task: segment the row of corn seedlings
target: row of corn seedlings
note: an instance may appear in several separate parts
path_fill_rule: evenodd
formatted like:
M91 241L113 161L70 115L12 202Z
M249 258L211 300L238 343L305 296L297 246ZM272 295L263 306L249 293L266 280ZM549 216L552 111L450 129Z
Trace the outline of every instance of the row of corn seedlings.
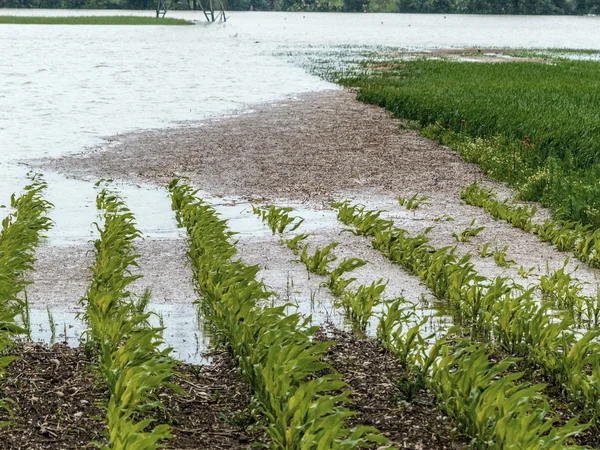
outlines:
M271 295L263 284L256 280L258 266L249 266L235 258L236 249L231 240L234 234L228 230L226 221L220 219L212 207L196 196L197 190L175 179L169 187L178 224L187 229L190 246L188 252L198 290L202 297L201 307L208 321L214 328L219 341L234 357L242 374L252 387L257 404L267 420L266 430L272 441L273 449L349 449L387 443L386 439L373 428L361 426L349 430L345 420L356 414L345 406L349 400L350 392L339 374L334 373L330 366L323 361L323 354L331 346L332 342L316 342L311 339L317 327L308 327L309 319L302 319L299 314L285 315L286 305L278 307L264 307L264 303Z
M29 329L29 311L25 288L29 283L25 277L26 272L32 270L35 259L34 253L43 238L42 233L49 230L52 226L52 220L45 215L54 206L43 198L43 192L47 188L47 184L40 175L31 175L31 183L24 188L24 193L17 197L14 193L11 197L11 207L16 210L7 216L2 223L2 229L0 237L0 312L11 314L13 318L20 316L25 328ZM9 322L13 319L5 319Z
M107 386L109 395L106 416L108 432L108 444L101 447L107 449L151 449L159 447L159 442L170 437L170 427L165 424L153 425L153 420L146 417L151 411L164 407L158 396L158 390L165 387L173 387L170 383L174 361L169 356L171 349L158 349L163 344L161 328L152 327L149 322L152 313L143 311L149 300L149 293L137 298L128 289L130 284L141 276L132 274L132 269L137 267L137 256L133 241L141 236L132 213L118 195L105 187L99 193L96 200L98 209L103 211L103 226L96 224L100 237L94 241L95 260L90 268L91 282L81 303L85 308L82 317L88 325L86 346L95 355L97 369Z
M440 340L428 351L428 340L434 336L423 337L420 330L427 320L423 319L409 328L409 323L414 323L414 311L407 307L402 298L385 304L385 310L377 329L377 336L382 346L395 354L406 369L406 373L396 384L407 400L411 401L418 390L429 386L435 393L439 403L448 414L456 420L465 434L473 438L475 444L490 446L494 448L563 448L567 439L583 430L586 426L576 426L576 418L563 427L553 427L555 421L549 414L550 409L542 391L544 386L518 382L522 374L507 374L517 360L512 357L495 364L490 362L490 349L485 346L479 346L464 339L450 346L444 339ZM360 266L362 260L345 260L336 270L328 272L330 285L340 278L335 276L336 271L343 273L345 265L349 269ZM350 303L346 308L350 313L362 311ZM378 297L385 286L381 285ZM365 214L372 218L376 214Z
M368 263L364 260L359 258L346 258L334 269L330 271L329 265L338 259L332 252L340 243L334 242L322 247L317 246L311 255L308 243L300 250L300 243L309 236L303 233L287 240L281 239L281 243L286 245L300 257L299 261L305 264L308 271L317 275L327 277L327 281L321 284L329 289L333 296L335 306L343 308L346 316L350 322L355 333L363 335L366 331L370 319L373 315L374 309L383 302L383 293L387 284L380 279L368 285L359 285L355 290L347 287L357 279L355 278L345 278L344 275ZM255 208L255 212L273 229L277 229L281 235L285 231L286 225L279 226L287 221L283 215L261 213L261 208ZM291 212L292 208L281 208L271 205L262 210L267 212L276 211ZM278 216L283 218L274 224L269 221L269 217ZM300 221L289 231L295 231L302 222Z
M27 272L32 271L35 260L35 251L43 237L42 233L49 230L53 222L45 215L53 205L42 197L47 185L39 175L32 175L30 184L25 187L24 193L17 197L14 193L11 197L11 207L16 210L7 216L2 222L2 227L0 231L0 380L3 376L6 367L16 358L5 353L11 344L13 337L29 333L29 313L27 297L25 290L29 282L26 277ZM0 398L0 409L12 416L11 400ZM8 425L9 422L0 422L0 427ZM18 319L20 315L21 324Z
M600 390L596 381L600 375L600 348L596 339L600 333L596 328L582 335L574 329L572 319L566 315L555 317L552 313L552 306L534 297L535 287L525 289L508 278L497 277L493 280L488 280L477 273L467 255L460 258L455 254L455 248L448 247L437 249L427 244L426 236L409 237L406 231L394 228L388 220L376 219L382 212L366 211L361 207L342 202L333 205L338 209L338 218L346 224L354 226L356 230L368 230L365 235L373 237L372 244L392 260L419 276L438 298L447 302L460 325L467 326L469 335L485 342L494 341L505 351L523 358L533 368L539 371L561 389L565 397L574 401L594 423L600 416Z
M533 223L532 219L536 211L536 207L521 206L506 200L500 201L495 193L490 189L479 185L476 182L461 189L461 198L468 204L482 208L496 219L506 220L514 226L537 235L540 240L555 245L558 250L573 252L578 259L595 267L600 267L600 228L591 232L590 225L584 225L576 221L560 221L547 219L542 223Z

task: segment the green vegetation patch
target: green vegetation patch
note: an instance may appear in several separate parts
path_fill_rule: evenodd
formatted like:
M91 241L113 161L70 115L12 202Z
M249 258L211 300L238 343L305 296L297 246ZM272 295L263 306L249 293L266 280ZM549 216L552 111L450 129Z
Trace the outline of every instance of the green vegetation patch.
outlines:
M42 17L20 16L0 16L0 24L41 24L52 25L192 25L193 22L181 19L127 16L88 16L66 17Z
M337 80L342 84L360 88L359 100L385 107L397 117L409 119L422 129L424 135L454 148L468 161L478 163L491 176L508 182L517 188L522 199L539 201L555 209L560 218L580 220L600 228L600 63L588 61L556 61L552 64L525 62L501 63L479 63L418 59L388 63L385 70L368 70L373 64L365 63L366 72Z

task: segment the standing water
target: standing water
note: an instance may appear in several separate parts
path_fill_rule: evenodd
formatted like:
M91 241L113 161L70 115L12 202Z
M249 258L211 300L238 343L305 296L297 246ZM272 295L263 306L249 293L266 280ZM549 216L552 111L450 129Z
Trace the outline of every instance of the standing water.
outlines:
M168 16L196 20L198 25L186 27L163 26L112 26L0 25L2 60L0 67L0 205L8 203L11 192L19 191L26 183L27 160L79 152L104 142L103 137L139 130L178 126L208 118L246 111L254 104L292 97L300 93L336 88L276 55L289 50L343 46L347 51L366 46L394 46L412 49L460 47L600 48L597 37L598 19L585 17L419 15L231 12L226 23L204 24L202 12L171 11ZM91 248L88 241L95 236L91 224L96 218L93 181L77 181L49 172L46 176L50 186L46 197L56 206L51 213L56 224L49 234L45 249ZM181 241L165 190L142 186L120 185L120 189L137 217L140 228L148 237L165 241ZM199 332L195 324L192 292L180 294L165 288L161 302L151 304L150 309L159 310L166 324L179 332L166 334L167 341L177 349L179 358L198 361ZM57 329L66 331L66 322L74 322L77 294L50 301L31 295L34 337L48 339L46 306L52 307ZM118 14L153 15L149 12L124 11L3 10L3 14L24 15L95 15ZM232 218L247 216L250 212L240 207L225 214ZM74 343L82 327L74 326L70 341ZM0 218L9 210L0 209Z

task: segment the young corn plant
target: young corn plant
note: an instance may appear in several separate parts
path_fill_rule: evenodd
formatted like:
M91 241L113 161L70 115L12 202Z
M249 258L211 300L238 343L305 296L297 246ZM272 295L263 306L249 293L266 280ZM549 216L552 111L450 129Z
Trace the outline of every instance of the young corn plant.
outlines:
M20 317L23 324L28 325L28 305L26 293L26 287L29 283L26 276L27 272L31 271L35 262L35 251L44 237L43 233L49 230L52 226L52 220L46 216L53 205L42 197L48 185L40 175L30 175L31 183L24 188L24 192L19 196L12 194L11 199L11 207L15 210L3 220L0 232L0 313L13 314Z
M404 299L398 299L395 301L386 303L384 312L377 327L377 338L383 347L394 354L405 369L405 373L395 381L396 386L406 401L411 402L419 391L425 388L429 370L434 359L427 356L427 342L433 335L422 337L421 330L429 318L423 318L409 328L411 320L415 317L413 309L407 311L404 307L406 303Z
M473 439L473 444L477 447L485 447L494 442L492 448L547 449L557 450L567 448L578 448L569 446L569 439L589 427L589 425L577 425L577 416L562 426L556 424L556 418L551 416L548 401L542 393L545 384L532 385L526 382L519 382L524 373L519 372L510 373L509 369L517 363L518 359L508 358L496 363L490 361L491 354L487 347L475 345L468 341L460 341L452 346L445 346L441 353L441 357L434 362L432 370L432 385L438 400L448 415L456 420L464 432Z
M337 299L337 303L344 308L346 315L350 320L355 331L359 333L364 334L368 325L369 320L373 314L373 309L382 302L382 296L387 284L381 279L368 285L360 285L356 291L347 290Z
M523 266L520 266L517 273L520 276L527 279L528 278L532 275L535 269L535 267L530 267L532 268L527 269Z
M581 308L583 300L581 294L583 288L583 284L570 274L566 272L566 267L569 261L568 257L564 262L563 267L555 271L549 275L542 275L540 278L540 290L544 299L551 302L556 307L569 311L574 309Z
M334 297L341 297L345 292L349 284L356 280L356 278L342 278L343 275L367 264L367 261L357 258L345 258L338 266L337 268L330 272L328 281L325 285L329 288Z
M468 204L482 208L491 215L496 220L504 220L511 224L516 228L520 228L527 232L531 232L533 228L532 220L537 210L537 207L520 206L513 203L511 205L508 200L503 201L499 201L495 193L489 189L478 185L475 181L473 184L465 187L461 190L461 198Z
M292 238L286 240L285 242L288 248L293 251L294 255L298 256L300 252L301 245L304 240L310 236L309 234L299 234Z
M475 227L476 220L474 218L470 225L463 230L460 234L454 233L452 235L457 242L469 242L471 238L476 236L486 228L483 226L479 227Z
M350 429L345 421L356 414L347 408L350 392L346 385L323 359L324 352L331 346L332 342L316 342L312 337L317 328L308 326L310 318L302 319L299 314L285 315L286 305L271 308L259 306L272 295L256 279L259 267L248 266L235 257L236 251L225 221L220 220L212 208L196 196L196 192L187 184L174 180L169 186L173 205L179 225L187 229L190 249L188 255L192 265L195 283L201 296L200 305L207 319L213 326L219 343L231 353L239 367L242 375L250 385L260 410L267 420L266 431L271 438L273 449L300 450L312 448L349 449L367 447L388 442L374 428L361 426Z
M524 290L507 279L498 278L491 283L475 271L468 255L458 259L452 247L436 249L428 245L413 246L409 255L406 250L411 247L405 230L392 229L378 235L372 243L391 259L419 276L441 298L448 300L454 311L460 312L463 321L473 327L470 334L486 340L493 336L508 352L528 357L529 362L557 384L561 385L563 378L560 369L560 338L569 330L570 322L566 319L557 322L547 312L547 307L541 306L532 298L534 289ZM565 448L567 439L585 428L576 425L577 417L558 429L548 418L549 407L540 387L516 383L523 374L511 374L501 377L517 360L506 360L500 363L491 363L486 349L475 354L477 349L465 344L465 350L455 351L456 345L445 345L439 341L429 353L437 354L443 347L442 358L430 357L432 377L430 386L437 392L440 403L446 405L446 410L479 445L496 441L504 443L499 448L557 448ZM352 223L358 222L365 214L364 210L354 210L352 217L345 217ZM349 204L343 203L347 211L353 211ZM389 338L380 338L389 345ZM386 326L380 325L380 329L391 326L386 322Z
M300 261L306 265L308 271L317 275L326 275L328 272L328 264L335 261L338 258L330 252L340 244L336 242L333 242L322 248L317 246L313 255L309 256L308 252L309 244L305 245L300 256Z
M482 258L486 258L494 255L493 251L489 250L490 246L493 244L493 240L477 246L477 250Z
M507 259L506 253L507 255L508 246L504 246L501 250L497 246L493 252L494 262L500 267L504 267L508 268L509 267L516 263L516 261Z
M407 210L414 210L423 205L430 205L429 199L424 196L419 197L418 192L411 197L407 198L400 196L398 198L398 202L400 206L404 206Z
M294 232L304 221L304 219L299 217L290 217L289 213L293 211L293 208L287 207L280 208L273 205L266 207L258 207L254 205L250 205L252 206L253 213L259 216L263 222L267 222L269 225L273 234L277 233L281 234L289 227L288 231Z

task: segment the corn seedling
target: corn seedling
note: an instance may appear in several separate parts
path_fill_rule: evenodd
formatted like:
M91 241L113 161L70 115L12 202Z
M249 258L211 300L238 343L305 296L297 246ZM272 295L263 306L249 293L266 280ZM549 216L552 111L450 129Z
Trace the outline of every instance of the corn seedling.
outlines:
M458 242L469 242L471 238L476 236L486 228L483 226L479 227L475 227L476 222L474 218L470 225L464 229L460 234L454 233L452 235L456 240Z
M540 290L544 299L552 302L556 307L568 310L571 310L582 302L581 293L583 286L572 274L566 272L566 267L569 261L568 257L564 262L563 267L555 271L550 275L542 275L540 278Z
M268 223L273 234L277 233L281 234L290 226L289 231L293 232L303 223L304 219L299 217L290 217L288 214L294 210L289 207L280 208L273 205L266 207L257 207L253 204L252 207L253 213L259 216L264 221Z
M381 297L387 284L381 279L367 286L365 285L360 285L356 291L347 290L337 299L337 303L343 307L347 315L357 332L365 333L369 320L373 314L373 308L377 306L382 302Z
M568 447L568 439L586 429L590 425L577 425L577 417L562 426L555 425L556 419L549 414L550 408L547 401L541 392L545 386L541 384L534 385L519 381L523 374L519 372L511 373L507 371L519 361L515 358L508 358L496 363L491 363L488 349L484 346L474 345L468 341L461 341L456 347L445 346L440 358L434 362L432 371L433 385L438 400L448 414L459 422L462 430L473 439L475 446L485 446L494 441L494 448L547 449L558 450Z
M490 247L493 242L494 241L490 241L478 246L477 247L477 251L479 252L480 256L484 258L489 257L494 255L494 252L489 250Z
M342 275L365 265L368 262L358 258L348 258L350 259L345 259L339 264L337 268L330 272L328 281L326 285L335 297L339 297L343 295L348 285L355 281L355 278L342 278Z
M470 255L459 258L452 247L436 249L427 244L411 247L405 230L393 229L378 235L372 243L391 259L419 276L438 297L447 299L461 322L472 326L470 334L487 340L492 335L501 346L511 353L528 357L528 362L539 369L559 386L566 384L563 364L559 364L561 341L572 323L567 318L559 321L547 313L547 305L540 306L533 296L534 288L524 290L507 279L499 278L491 282L477 273L470 262ZM497 363L490 362L488 352L470 344L448 345L438 341L430 351L424 366L432 368L430 385L438 395L438 400L476 443L503 442L510 446L498 448L552 448L563 449L567 439L586 427L576 425L577 417L561 427L553 427L547 402L541 391L542 387L517 382L522 375L506 372L518 360L510 359ZM389 335L391 320L386 319L379 325L378 336L389 348L391 337L384 337L383 329ZM364 212L356 209L352 222L359 221ZM577 376L572 373L565 375L577 386ZM410 378L404 392L411 393ZM576 398L572 388L569 392L570 398ZM441 360L436 356L442 350Z
M300 234L296 236L285 241L287 247L293 251L294 255L298 255L300 252L300 248L301 244L304 240L310 236L309 234Z
M437 223L439 222L443 222L454 221L455 219L445 214L444 214L441 216L433 219L433 221Z
M399 196L398 201L399 205L404 207L409 210L413 210L417 209L420 205L430 205L429 199L424 196L419 197L418 192L411 197L407 198Z
M308 271L317 275L326 275L328 272L328 264L338 259L335 255L331 254L332 250L340 244L335 242L329 244L322 248L316 246L315 253L311 256L308 255L309 244L305 245L300 256L300 261L304 263Z
M525 267L521 265L518 270L517 272L519 276L520 276L527 279L528 278L532 275L535 269L535 267L532 267L528 269L525 269Z
M16 358L5 353L11 344L13 337L17 335L29 335L29 308L26 291L26 286L30 283L27 278L27 273L33 269L33 265L36 260L34 254L43 237L42 233L49 230L53 223L46 215L53 205L43 198L43 193L48 186L39 175L30 175L31 183L25 187L23 194L17 197L14 193L11 197L11 206L15 210L3 220L0 232L0 378L4 376L6 366ZM11 418L14 402L9 399L0 399L0 410L4 410ZM0 427L10 425L6 422L0 422ZM20 316L21 324L16 319Z
M504 246L501 250L497 247L494 249L493 254L494 260L496 264L500 267L509 267L512 265L517 263L513 260L507 259L506 255L508 248L508 246Z

